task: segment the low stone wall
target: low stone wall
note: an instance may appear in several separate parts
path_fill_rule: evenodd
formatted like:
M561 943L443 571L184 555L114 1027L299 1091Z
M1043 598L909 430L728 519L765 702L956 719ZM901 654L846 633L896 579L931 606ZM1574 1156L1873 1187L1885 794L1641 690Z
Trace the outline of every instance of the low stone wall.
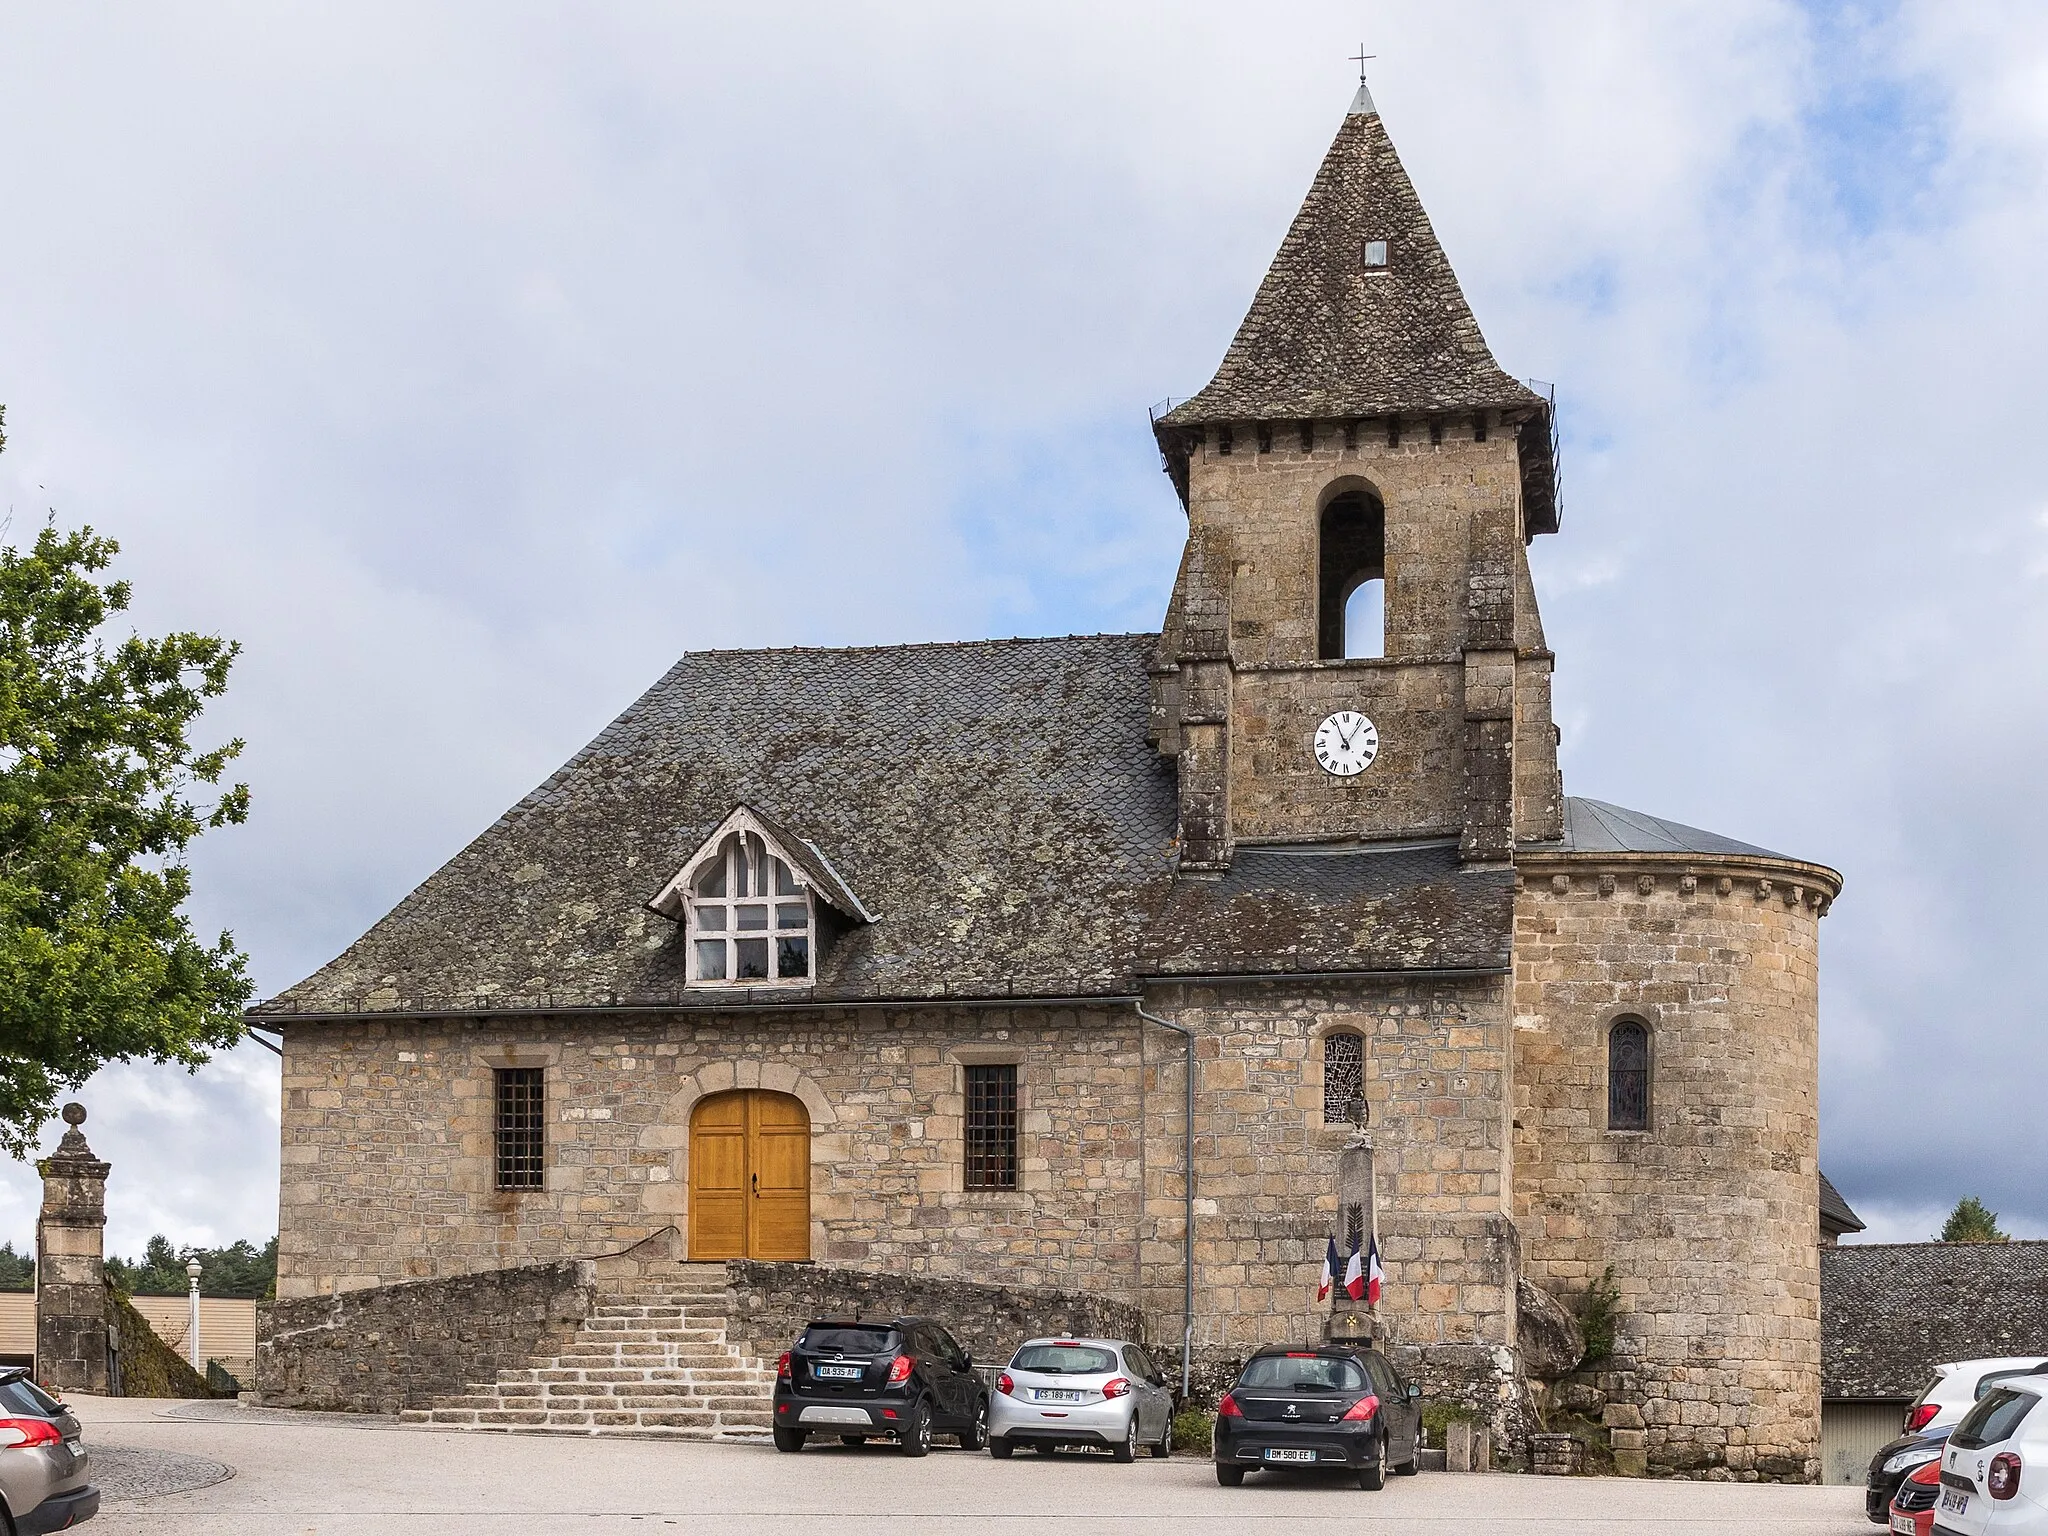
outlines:
M981 1365L1004 1364L1019 1343L1030 1337L1057 1334L1121 1338L1144 1342L1143 1319L1136 1308L1101 1297L792 1263L730 1261L727 1266L730 1309L728 1336L741 1351L772 1362L814 1317L844 1315L878 1319L918 1315L941 1323ZM1178 1350L1171 1361L1161 1357L1157 1364L1178 1382Z
M494 1379L499 1369L523 1367L536 1357L559 1354L591 1310L597 1291L597 1267L589 1261L562 1261L269 1303L259 1309L256 1378L260 1402L277 1407L392 1414Z

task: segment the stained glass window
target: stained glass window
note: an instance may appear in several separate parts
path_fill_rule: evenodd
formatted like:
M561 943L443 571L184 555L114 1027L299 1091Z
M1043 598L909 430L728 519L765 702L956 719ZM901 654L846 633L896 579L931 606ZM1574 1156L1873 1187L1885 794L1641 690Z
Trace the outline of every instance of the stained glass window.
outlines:
M1609 1059L1608 1130L1639 1131L1648 1129L1650 1084L1648 1031L1644 1024L1635 1019L1623 1019L1613 1024L1608 1035Z
M1363 1099L1363 1036L1349 1031L1339 1031L1325 1036L1323 1041L1324 1069L1323 1119L1328 1123L1345 1122L1351 1120L1353 1099Z

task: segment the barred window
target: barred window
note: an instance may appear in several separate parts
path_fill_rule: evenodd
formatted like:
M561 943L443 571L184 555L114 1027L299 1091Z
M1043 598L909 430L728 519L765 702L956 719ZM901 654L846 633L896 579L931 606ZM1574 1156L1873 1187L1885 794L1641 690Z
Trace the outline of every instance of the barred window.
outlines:
M965 1187L969 1189L1013 1190L1018 1188L1017 1067L1013 1064L966 1066Z
M496 1187L505 1190L541 1189L544 1183L544 1103L543 1068L510 1068L495 1070Z
M1346 1122L1352 1118L1352 1101L1363 1098L1364 1089L1363 1062L1363 1036L1352 1031L1338 1031L1325 1036L1323 1042L1324 1070L1323 1119L1330 1123Z
M1650 1071L1648 1030L1640 1020L1624 1018L1613 1024L1608 1033L1608 1129L1618 1131L1642 1131L1649 1129Z

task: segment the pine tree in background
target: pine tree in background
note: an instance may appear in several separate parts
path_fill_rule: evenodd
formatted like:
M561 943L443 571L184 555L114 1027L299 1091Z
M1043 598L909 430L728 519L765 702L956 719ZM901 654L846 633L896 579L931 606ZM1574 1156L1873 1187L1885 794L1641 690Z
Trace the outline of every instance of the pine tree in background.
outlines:
M11 1241L0 1245L0 1291L31 1291L34 1287L34 1257L31 1250L17 1254Z
M2008 1242L2010 1237L1997 1227L1997 1213L1990 1210L1975 1196L1960 1198L1936 1239L1947 1243L1970 1242Z
M261 1250L245 1239L221 1248L188 1247L174 1248L162 1234L150 1237L140 1262L109 1255L105 1261L106 1273L118 1288L132 1296L186 1295L190 1284L184 1265L195 1257L201 1262L201 1295L218 1298L274 1299L278 1243L274 1235Z

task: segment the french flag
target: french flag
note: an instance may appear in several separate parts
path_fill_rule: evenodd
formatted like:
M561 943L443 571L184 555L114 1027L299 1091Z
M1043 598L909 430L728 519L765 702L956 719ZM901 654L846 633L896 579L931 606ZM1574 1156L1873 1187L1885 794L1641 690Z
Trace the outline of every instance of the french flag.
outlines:
M1365 1295L1369 1305L1376 1307L1380 1300L1384 1275L1377 1249L1375 1236L1370 1242L1366 1273Z
M1334 1283L1338 1262L1338 1251L1332 1236L1329 1241L1319 1280L1316 1298L1319 1303L1328 1298Z
M1354 1246L1345 1269L1344 1282L1344 1290L1353 1301L1364 1298L1366 1291L1365 1273L1360 1250Z

